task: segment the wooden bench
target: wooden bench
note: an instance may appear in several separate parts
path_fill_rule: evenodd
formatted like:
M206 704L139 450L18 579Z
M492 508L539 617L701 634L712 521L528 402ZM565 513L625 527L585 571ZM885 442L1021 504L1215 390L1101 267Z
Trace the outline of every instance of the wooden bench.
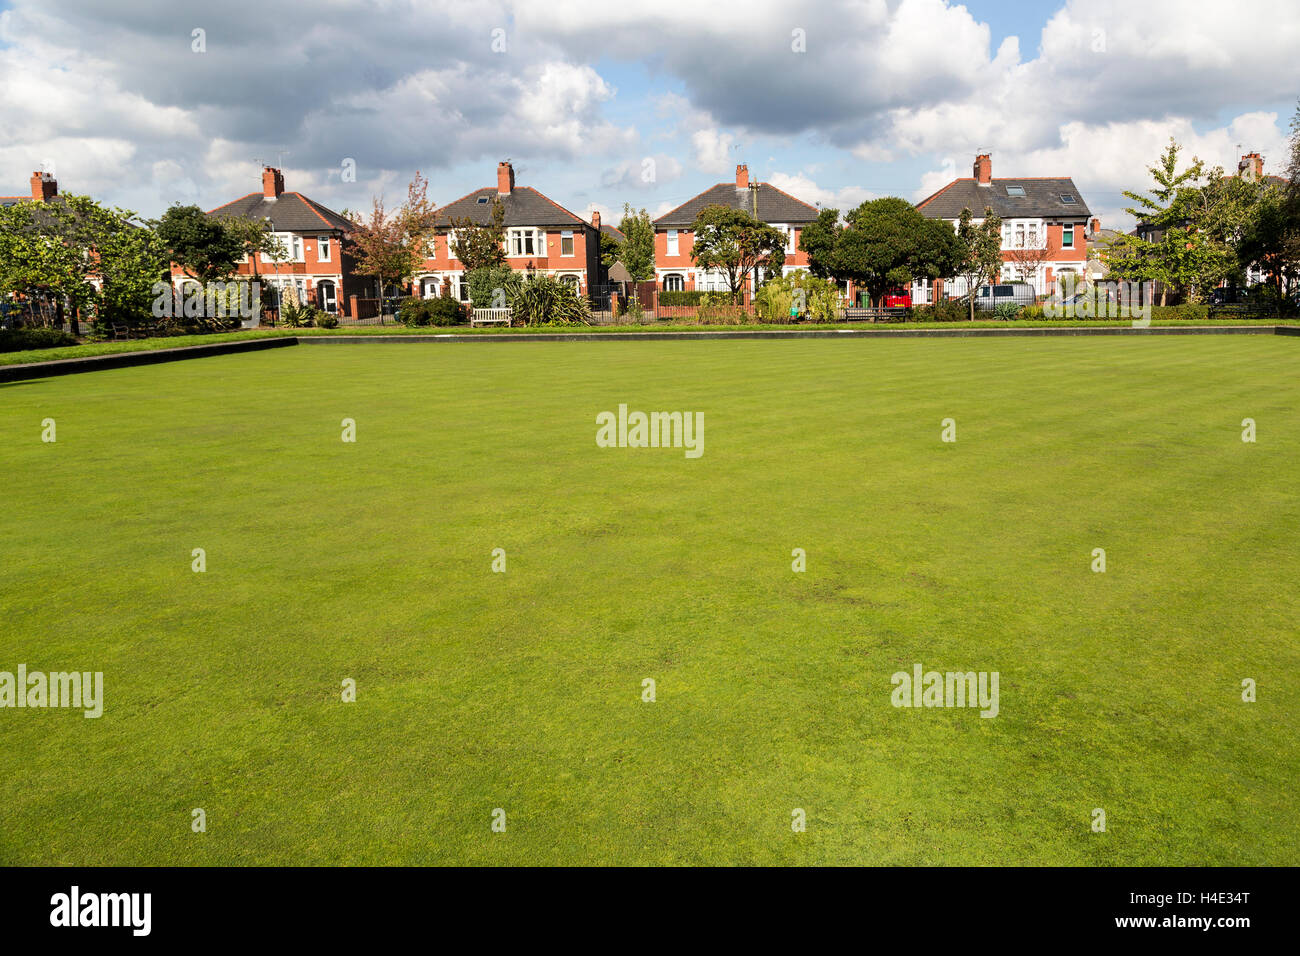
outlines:
M500 324L510 326L512 319L512 311L509 307L500 309L475 309L471 311L470 323L472 327Z
M874 322L879 321L901 321L905 319L907 314L907 309L900 307L882 307L878 308L866 307L848 307L843 310L843 317L841 321L849 322L860 321Z

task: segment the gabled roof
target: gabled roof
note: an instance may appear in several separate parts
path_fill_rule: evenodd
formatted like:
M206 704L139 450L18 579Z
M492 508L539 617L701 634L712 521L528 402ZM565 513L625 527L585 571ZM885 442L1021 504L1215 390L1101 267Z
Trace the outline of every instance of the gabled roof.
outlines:
M274 230L282 232L349 231L354 227L347 219L307 197L295 192L285 192L273 201L257 191L209 211L207 215L213 217L234 217L261 220L269 217L274 224Z
M20 202L29 202L33 200L30 194L29 195L11 196L0 196L0 206L7 206L14 205Z
M435 224L440 227L448 227L453 219L468 219L478 225L490 225L492 221L492 200L499 197L504 208L504 226L544 226L582 227L590 224L531 187L515 187L507 196L499 196L496 187L486 187L475 191L435 211Z
M620 243L624 242L626 238L625 234L620 230L612 226L603 223L600 228L601 233L611 236L614 240Z
M994 178L988 186L982 186L973 178L959 178L919 203L917 209L929 218L956 220L964 208L969 208L974 216L981 218L986 207L990 206L1000 218L1038 218L1086 220L1092 215L1072 179L1068 177L1055 178ZM1008 195L1008 186L1023 189L1024 197ZM1063 195L1072 196L1075 201L1069 204L1061 199Z
M766 182L757 184L757 207L755 211L755 189L739 187L733 182L717 184L654 220L655 226L661 228L690 227L701 210L710 205L722 205L754 214L764 222L798 224L811 222L817 219L819 211L816 207L803 202Z

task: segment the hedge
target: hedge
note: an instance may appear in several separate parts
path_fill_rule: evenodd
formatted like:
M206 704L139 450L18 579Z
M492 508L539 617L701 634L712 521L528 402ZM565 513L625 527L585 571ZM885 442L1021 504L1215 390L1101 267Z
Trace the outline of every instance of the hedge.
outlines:
M78 344L77 338L65 331L49 328L20 328L18 329L0 329L0 352L10 352L73 346Z

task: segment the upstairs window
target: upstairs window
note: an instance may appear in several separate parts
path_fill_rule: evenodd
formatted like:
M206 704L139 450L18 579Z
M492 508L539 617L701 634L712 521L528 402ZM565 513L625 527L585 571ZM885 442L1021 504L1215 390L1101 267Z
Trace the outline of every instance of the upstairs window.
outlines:
M565 230L561 234L561 256L570 257L574 255L574 232Z
M1062 248L1074 248L1074 226L1070 225L1065 225L1062 230Z
M317 239L317 252L318 260L322 262L330 262L332 257L331 241L329 236L319 236Z
M1015 185L1011 185L1006 187L1008 197L1019 198L1023 198L1025 195L1025 191L1023 186Z
M1075 204L1077 201L1074 195L1070 194L1061 194L1060 198L1062 203L1067 204Z
M678 235L678 230L674 229L668 229L666 239L666 253L670 256L675 256L679 254Z
M515 257L520 257L540 255L542 247L542 239L537 230L530 228L514 228L509 230L507 239L508 243L508 255Z

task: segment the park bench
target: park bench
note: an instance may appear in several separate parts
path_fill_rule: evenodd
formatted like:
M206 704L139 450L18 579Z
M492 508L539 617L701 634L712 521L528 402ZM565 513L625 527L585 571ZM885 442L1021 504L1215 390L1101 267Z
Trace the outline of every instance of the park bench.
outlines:
M511 308L481 309L476 308L471 311L470 323L472 327L500 324L510 326L512 319Z

